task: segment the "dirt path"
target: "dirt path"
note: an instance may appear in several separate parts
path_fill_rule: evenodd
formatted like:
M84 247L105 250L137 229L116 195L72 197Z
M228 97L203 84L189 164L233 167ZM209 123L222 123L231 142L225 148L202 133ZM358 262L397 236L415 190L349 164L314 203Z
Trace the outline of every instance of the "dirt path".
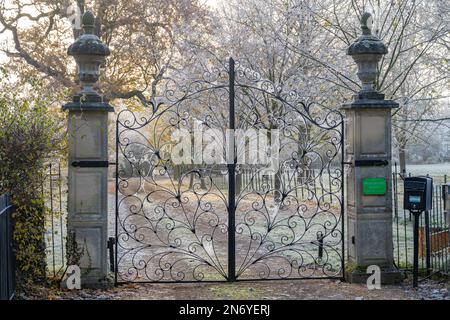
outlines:
M261 300L287 300L291 299L310 300L380 300L406 300L429 299L449 300L449 283L442 283L434 281L429 281L421 284L419 290L413 290L410 283L406 282L397 286L383 286L381 290L373 290L369 291L365 285L344 283L336 280L298 280L294 281L268 281L228 283L205 283L183 284L129 284L106 290L50 291L48 299L66 299L135 300L172 300L176 299L199 300L233 299L242 300L252 299Z

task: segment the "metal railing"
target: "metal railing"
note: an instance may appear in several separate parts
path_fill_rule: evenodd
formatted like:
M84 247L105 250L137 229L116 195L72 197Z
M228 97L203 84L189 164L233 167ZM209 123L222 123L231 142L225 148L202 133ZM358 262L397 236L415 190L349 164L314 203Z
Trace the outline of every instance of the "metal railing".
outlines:
M46 174L42 183L42 196L44 200L44 207L46 220L45 231L45 236L47 263L47 274L51 277L58 277L63 273L66 266L65 248L66 236L66 222L67 212L66 205L67 179L60 164L52 162L48 165ZM15 261L13 251L13 236L14 224L12 216L13 210L11 203L11 198L9 194L0 195L0 300L4 300L13 299L15 294Z
M438 273L450 275L450 256L449 227L444 208L443 190L442 185L447 183L447 175L432 175L424 174L421 176L431 176L433 179L433 206L432 210L424 212L419 219L419 268L424 272L426 277ZM411 173L399 173L396 164L393 171L393 225L394 261L397 268L406 272L412 272L413 266L413 252L414 248L413 235L414 218L408 211L403 209L403 196L404 192L403 179L404 176L411 176Z
M67 187L67 177L62 167L60 162L50 162L47 166L44 180L42 183L42 194L44 201L44 206L46 221L45 241L46 245L47 267L47 274L51 277L58 277L63 273L66 266L66 260L65 251L67 231L66 229L67 209L66 197Z
M10 300L14 298L15 292L15 264L13 250L13 230L14 226L13 222L12 213L13 212L9 194L0 195L0 300Z

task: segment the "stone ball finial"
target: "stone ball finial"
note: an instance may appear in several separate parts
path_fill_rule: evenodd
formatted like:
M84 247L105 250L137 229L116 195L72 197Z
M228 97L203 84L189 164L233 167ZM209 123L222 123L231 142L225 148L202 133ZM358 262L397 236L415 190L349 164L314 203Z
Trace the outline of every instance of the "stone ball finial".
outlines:
M371 35L371 30L373 22L373 18L371 13L367 12L366 12L362 15L361 20L361 28L364 36L365 35Z
M92 34L94 29L95 23L95 19L94 14L90 11L88 10L83 14L82 21L83 28L85 33Z

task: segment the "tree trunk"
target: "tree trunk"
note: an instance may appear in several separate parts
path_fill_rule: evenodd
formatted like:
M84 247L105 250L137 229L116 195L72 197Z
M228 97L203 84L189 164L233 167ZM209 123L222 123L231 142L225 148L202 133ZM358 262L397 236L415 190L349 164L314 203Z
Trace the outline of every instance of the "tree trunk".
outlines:
M174 165L173 168L173 175L174 181L178 181L181 177L181 166L179 165Z
M405 145L401 145L399 149L399 157L400 171L402 174L406 173L406 147Z
M279 203L281 200L281 176L279 175L283 174L280 169L279 173L278 171L274 176L274 185L275 203Z
M203 190L206 190L207 188L206 182L206 178L203 174L203 172L200 178L201 186L202 191Z
M192 189L194 184L195 173L191 173L190 176L189 189Z
M236 191L236 195L239 195L241 191L242 187L242 173L240 172L238 173L236 173L235 185L236 185L235 189Z

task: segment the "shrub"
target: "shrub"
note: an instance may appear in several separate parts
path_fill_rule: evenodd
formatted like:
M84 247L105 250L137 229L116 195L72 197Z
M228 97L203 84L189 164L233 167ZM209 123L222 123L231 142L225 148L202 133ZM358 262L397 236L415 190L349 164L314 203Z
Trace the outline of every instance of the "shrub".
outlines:
M13 236L17 270L17 283L19 291L28 285L46 282L46 263L44 234L45 230L44 201L41 187L43 179L46 160L59 153L63 145L60 117L49 109L51 103L48 98L28 95L25 99L23 93L9 94L0 95L0 194L7 192L11 194L14 211L15 230ZM39 93L39 86L33 83L31 92Z

